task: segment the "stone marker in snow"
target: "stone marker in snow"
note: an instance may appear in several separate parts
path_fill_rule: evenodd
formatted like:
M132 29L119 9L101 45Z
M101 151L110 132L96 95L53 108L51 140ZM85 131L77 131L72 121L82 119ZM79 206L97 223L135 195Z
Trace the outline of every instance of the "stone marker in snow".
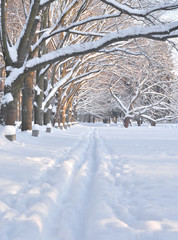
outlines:
M50 133L51 131L52 126L51 123L48 123L46 128L46 132Z
M32 128L32 136L38 137L39 133L39 125L38 124L34 124Z
M16 130L15 126L9 125L8 125L4 127L4 134L7 139L11 141L17 140L16 139Z

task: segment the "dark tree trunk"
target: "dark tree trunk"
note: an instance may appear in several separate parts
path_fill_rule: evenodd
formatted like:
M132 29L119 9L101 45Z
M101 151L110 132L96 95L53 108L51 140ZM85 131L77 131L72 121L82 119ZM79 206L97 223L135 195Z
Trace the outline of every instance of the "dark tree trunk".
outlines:
M154 121L149 122L151 123L151 126L156 126L156 122Z
M14 101L12 101L7 104L6 105L5 110L4 108L5 112L5 125L15 125L16 115L16 109L17 103L14 99Z
M6 115L6 105L2 104L1 106L0 113L0 123L1 125L5 125Z
M142 120L141 119L137 119L137 125L140 126L141 126L142 122Z
M42 104L44 96L44 78L43 76L39 77L39 71L37 71L37 83L38 89L39 90L35 91L35 98L34 115L34 123L36 124L43 125L43 115Z
M10 125L15 125L17 109L17 98L19 91L18 85L16 84L15 83L12 87L6 86L4 88L4 96L2 100L2 101L6 101L1 105L0 122L1 124ZM11 96L10 98L6 96ZM10 99L11 98L13 99Z
M87 117L87 122L90 123L91 123L91 115L89 113Z
M44 125L46 125L51 122L51 109L48 109L44 114Z
M93 123L97 122L96 121L96 117L94 115L93 117Z
M124 120L124 127L127 128L129 127L130 123L130 117L126 117Z
M22 91L22 131L31 130L32 130L32 120L33 102L33 73L30 73L26 78L24 81L24 85Z
M104 118L103 121L103 123L108 124L110 124L110 118Z

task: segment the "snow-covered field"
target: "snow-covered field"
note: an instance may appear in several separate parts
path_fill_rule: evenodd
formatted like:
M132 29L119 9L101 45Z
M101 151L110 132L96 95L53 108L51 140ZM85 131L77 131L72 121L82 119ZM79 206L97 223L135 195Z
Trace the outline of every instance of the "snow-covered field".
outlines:
M83 125L79 124L65 131L54 129L52 133L46 133L44 128L41 128L39 137L32 137L30 132L17 132L17 141L9 142L3 135L3 127L0 128L0 240L178 240L178 125L159 125L155 127L144 126L140 127L133 126L128 129L114 125L107 126L95 124Z

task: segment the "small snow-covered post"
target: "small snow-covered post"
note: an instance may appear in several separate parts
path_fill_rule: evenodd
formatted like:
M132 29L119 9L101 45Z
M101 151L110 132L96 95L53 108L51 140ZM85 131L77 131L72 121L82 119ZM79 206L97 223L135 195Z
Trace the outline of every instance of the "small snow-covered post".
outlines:
M46 132L50 133L51 131L52 126L51 123L48 123L46 128Z
M64 128L65 129L67 129L67 123L65 121Z
M16 139L16 130L15 126L10 125L6 125L4 128L4 134L7 139L11 141L17 140Z
M71 122L68 122L68 127L70 127L71 126Z
M57 128L59 127L58 122L55 122L54 127Z
M39 133L39 125L38 124L34 124L32 128L32 136L38 137Z
M63 123L61 121L60 125L60 129L63 130Z

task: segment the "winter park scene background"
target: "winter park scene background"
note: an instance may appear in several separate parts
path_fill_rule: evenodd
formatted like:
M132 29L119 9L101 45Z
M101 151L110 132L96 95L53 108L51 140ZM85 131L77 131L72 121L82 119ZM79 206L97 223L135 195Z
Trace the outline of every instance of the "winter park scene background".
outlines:
M178 62L178 0L65 0L0 0L0 204L0 240L178 240Z

